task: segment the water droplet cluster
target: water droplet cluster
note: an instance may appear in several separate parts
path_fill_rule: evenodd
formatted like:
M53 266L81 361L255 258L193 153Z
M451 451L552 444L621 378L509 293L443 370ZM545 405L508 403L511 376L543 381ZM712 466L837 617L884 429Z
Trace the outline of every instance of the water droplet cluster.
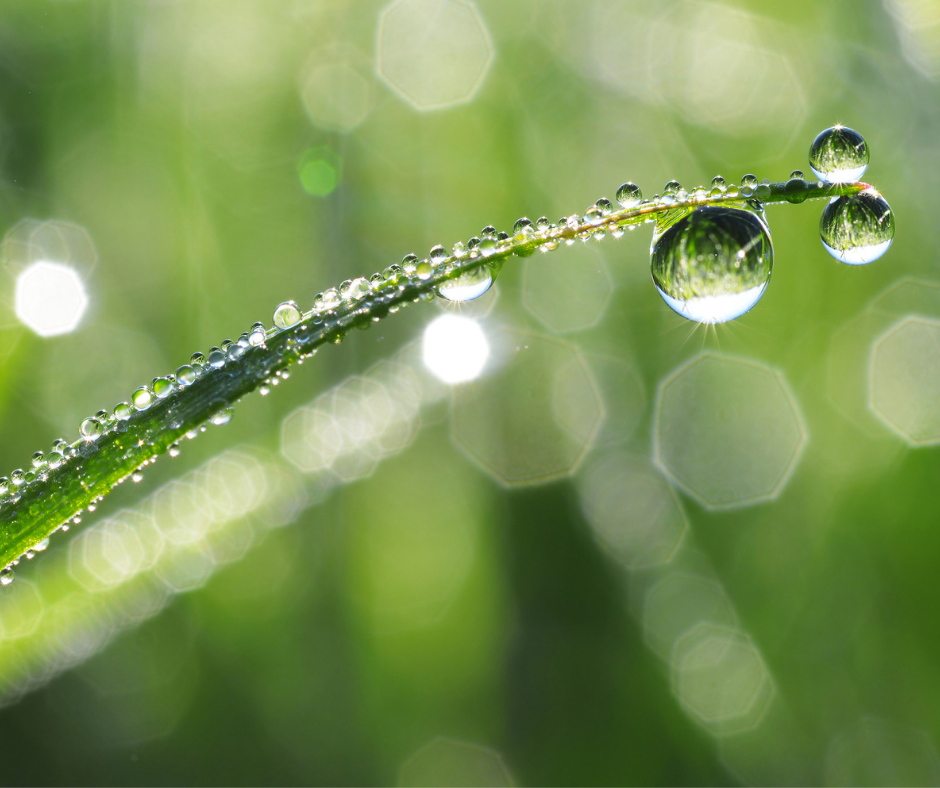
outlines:
M436 244L423 259L413 253L373 276L347 280L316 295L308 311L293 301L282 302L274 311L271 329L257 322L235 340L227 339L205 352L194 353L188 363L132 392L129 400L82 420L77 441L56 440L48 453L36 452L28 470L18 469L0 480L0 508L29 500L29 518L51 517L53 495L27 496L30 486L56 476L85 491L86 502L93 482L76 473L72 479L61 470L113 444L124 451L124 460L140 457L140 465L128 475L135 483L161 450L177 457L181 437L194 438L209 425L223 425L232 419L232 403L218 399L200 414L203 423L184 424L175 395L213 376L235 376L242 359L263 358L259 389L263 396L290 376L286 366L309 359L322 341L340 342L352 327L364 328L411 303L435 297L463 303L480 297L493 286L505 258L552 251L560 246L619 237L643 223L656 223L651 251L651 274L657 289L670 307L688 319L709 323L725 322L747 312L764 294L772 272L773 247L762 203L770 200L800 203L812 196L828 196L832 191L806 182L802 172L794 171L787 182L773 184L746 173L737 185L718 175L708 184L686 189L675 179L666 183L661 192L646 200L637 184L626 182L616 191L616 204L602 197L583 213L559 218L518 219L508 233L489 225L468 240L455 243L450 250ZM820 230L824 247L840 261L855 264L871 262L890 247L895 227L892 209L872 188L832 199L823 211ZM838 183L860 176L868 165L869 149L859 134L838 125L818 135L810 151L810 168L827 182ZM156 412L173 431L172 440L156 444L145 429L134 430L135 422L148 420ZM14 563L0 571L0 585L11 582ZM60 529L81 521L82 509L67 516ZM274 342L279 346L266 357L251 352ZM30 558L46 544L42 541L20 557ZM85 505L93 512L100 495Z

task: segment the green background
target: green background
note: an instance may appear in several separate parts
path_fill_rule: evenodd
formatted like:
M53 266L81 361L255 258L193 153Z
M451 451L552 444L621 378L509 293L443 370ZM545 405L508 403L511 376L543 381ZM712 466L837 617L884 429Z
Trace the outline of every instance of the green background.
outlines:
M940 781L940 632L937 586L940 453L929 445L913 445L871 410L870 350L898 321L915 314L926 338L893 360L894 405L931 425L940 421L940 304L935 237L940 24L916 2L628 2L624 0L480 0L437 14L451 0L423 0L407 21L381 27L386 4L341 0L5 1L0 5L0 213L5 233L26 218L82 227L91 245L70 249L91 303L75 333L41 340L19 322L12 308L17 264L12 241L5 245L0 344L0 457L7 473L96 411L272 313L288 297L308 308L317 292L441 244L465 241L489 223L508 231L517 217L571 215L631 179L650 197L673 177L688 187L752 173L777 181L802 168L815 134L838 121L861 131L873 152L866 177L897 212L897 241L885 257L866 268L838 265L818 242L819 203L768 207L776 264L770 288L753 312L718 330L695 329L666 308L648 278L649 229L505 264L481 326L493 336L529 337L546 351L513 371L516 360L424 408L410 439L354 480L299 475L309 503L236 560L100 650L92 643L65 673L16 661L32 634L0 640L0 686L26 670L37 687L0 710L0 781L12 784L356 784L485 779L459 764L421 778L401 766L438 736L497 752L517 784L931 784ZM697 468L764 478L792 471L773 498L717 510L685 489L659 493L689 530L673 560L633 569L592 530L590 471L610 456L655 476L660 388L703 351L778 381L783 401L750 400L718 375L699 380L667 450ZM269 396L246 399L233 418L116 492L81 527L128 507L236 444L278 455L287 414L420 338L440 307L420 303L318 354ZM678 652L651 646L648 590L671 572L699 578L728 604L725 618L678 607L684 627L715 623L743 643L743 664L720 656L695 687L730 704L717 719L690 709ZM16 574L46 607L63 597L72 530ZM511 469L542 482L517 486L468 450L466 435L512 435ZM761 470L789 406L803 447L787 468ZM757 664L769 706L755 717L723 693ZM558 395L557 357L580 359L591 390ZM442 84L461 100L422 110L392 85L397 78L419 96ZM488 59L475 85L452 60L477 56L481 40ZM625 495L624 522L642 523L649 513ZM566 462L551 459L551 440L578 448ZM721 431L721 401L727 396L733 435ZM746 459L729 470L725 451Z

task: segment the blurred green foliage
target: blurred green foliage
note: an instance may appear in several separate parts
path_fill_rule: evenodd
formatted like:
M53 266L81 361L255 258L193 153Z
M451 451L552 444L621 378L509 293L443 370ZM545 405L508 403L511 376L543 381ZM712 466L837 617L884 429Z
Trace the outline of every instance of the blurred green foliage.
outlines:
M578 213L629 178L652 196L672 177L689 186L751 173L777 181L802 168L815 133L839 121L862 132L873 153L866 179L881 189L898 216L898 238L885 258L866 268L837 265L818 242L818 203L768 208L777 264L768 292L752 313L715 331L694 330L664 305L649 280L646 231L505 264L482 326L496 336L526 337L563 371L511 374L514 351L505 349L464 433L453 427L449 394L424 409L414 441L320 499L236 561L95 656L0 711L2 781L17 784L388 784L466 767L463 780L497 779L503 771L458 749L413 760L436 737L470 743L502 763L518 784L910 784L940 780L940 631L936 609L938 449L906 443L891 414L937 423L940 350L914 336L880 394L868 364L876 340L908 314L940 321L936 287L909 289L869 306L904 277L939 282L931 209L938 193L940 29L919 3L592 0L412 0L411 17L382 26L386 4L367 0L152 0L6 0L0 7L0 208L5 232L25 219L73 224L88 233L96 256L80 263L91 306L74 334L40 340L12 312L17 264L7 243L0 292L0 457L9 472L89 415L260 319L289 297L308 307L316 292L441 244L465 241L487 223L508 231L516 217ZM439 307L421 303L321 353L269 396L244 401L227 427L213 430L114 495L95 516L110 515L237 443L279 452L284 418L295 409L416 340ZM628 522L689 522L680 553L658 552L653 569L624 558L614 535L592 534L586 472L607 455L653 474L649 458L678 451L687 461L743 474L792 472L784 488L746 508L714 509L687 478L677 499L619 476L611 489L634 489L613 512ZM753 408L730 437L689 406L689 446L660 446L659 387L704 348L781 382L779 410ZM713 592L723 614L679 607L676 620L718 627L721 653L664 649L650 623L649 589L671 576L703 578L698 603ZM751 670L761 674L768 707L734 731L700 713L725 684ZM68 563L70 533L16 573L47 603ZM765 425L790 406L805 444L788 469L770 468ZM555 479L537 486L506 486L506 465ZM584 451L539 469L565 440ZM15 669L15 645L0 651L0 680ZM720 380L699 398L723 412ZM723 466L727 453L747 449L755 461ZM754 404L732 396L731 422Z

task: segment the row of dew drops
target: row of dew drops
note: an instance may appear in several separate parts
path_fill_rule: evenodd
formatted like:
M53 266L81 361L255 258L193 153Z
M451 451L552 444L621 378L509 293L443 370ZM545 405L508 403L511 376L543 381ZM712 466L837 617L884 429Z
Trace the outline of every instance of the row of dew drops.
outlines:
M227 339L207 353L197 352L173 374L155 378L149 386L141 386L132 393L130 401L117 404L110 413L104 410L82 421L76 443L57 438L48 453L35 452L30 469L17 469L7 477L0 477L0 504L20 501L30 486L77 457L94 453L98 439L110 432L126 432L133 416L195 383L201 377L239 360L251 348L264 346L270 337L305 322L334 329L334 342L341 341L345 329L358 315L371 314L375 322L382 303L391 314L410 303L399 296L411 285L419 288L415 301L432 299L435 295L419 286L427 280L448 277L434 289L439 298L463 303L480 297L490 289L502 264L501 259L485 260L508 251L520 256L557 249L560 245L603 239L607 234L618 238L641 223L656 222L657 207L688 206L690 210L716 202L762 200L770 197L770 182L747 173L737 186L716 175L709 188L700 186L688 192L675 179L667 183L661 193L646 201L640 188L630 181L621 185L616 194L619 211L607 198L601 198L581 216L575 214L552 222L544 215L534 222L524 217L515 222L511 236L489 225L466 243L456 242L449 253L443 245L434 246L425 260L412 253L368 279L358 277L316 295L311 311L304 313L294 300L283 302L274 310L272 329L257 321L236 340ZM868 161L868 149L859 135L841 126L820 133L810 154L814 174L829 182L855 180L863 173ZM208 419L211 425L224 425L232 419L233 409L225 405ZM290 374L285 369L266 379L260 390L263 396ZM830 252L854 243L852 238L822 238ZM12 583L18 558L0 572L0 586ZM19 557L29 559L49 546L48 536ZM55 530L68 530L69 523L80 523L83 510L78 510ZM128 476L134 481L141 481L143 468L157 460L153 456ZM844 145L847 131L856 136L862 144ZM179 456L179 443L172 444L167 451L171 457ZM204 425L185 434L190 440L206 429ZM99 496L87 508L92 513L104 496ZM312 350L297 357L298 364L316 352ZM30 515L41 514L37 503L30 508ZM803 174L795 170L790 179L803 179ZM485 262L469 267L468 262L482 258Z

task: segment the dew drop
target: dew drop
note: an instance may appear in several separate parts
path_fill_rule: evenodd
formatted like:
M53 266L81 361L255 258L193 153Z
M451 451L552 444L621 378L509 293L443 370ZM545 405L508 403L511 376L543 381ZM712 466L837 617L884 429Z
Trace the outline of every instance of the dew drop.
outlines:
M192 354L190 362L191 366L198 370L202 369L206 361L205 356L202 352L197 352Z
M452 249L452 253L456 258L461 259L467 256L468 252L467 246L463 242L457 241L454 245Z
M163 399L171 395L175 387L173 379L167 377L153 378L152 385L153 392L158 399Z
M436 245L429 251L429 257L432 263L436 265L444 261L448 257L445 247L441 245Z
M301 313L297 304L293 301L287 301L278 305L274 312L273 319L274 325L281 330L287 329L299 323L301 319Z
M433 273L433 268L431 264L428 260L423 260L416 265L415 270L416 276L421 280L427 280Z
M193 367L189 365L183 365L176 370L176 378L180 385L185 387L190 385L196 381L196 373Z
M859 133L848 127L837 125L820 133L812 143L809 153L809 161L811 170L820 180L828 182L853 182L858 180L864 173L868 166L870 154L866 141Z
M152 404L154 400L153 392L151 391L149 387L144 386L139 388L133 392L131 400L134 408L141 411L148 409Z
M491 256L497 252L499 248L499 244L493 236L482 239L478 247L481 254L485 257Z
M131 478L134 483L140 483L143 479L143 475L140 471L136 471L131 474Z
M231 420L233 416L233 409L230 407L225 407L215 413L210 419L210 423L217 426L228 424Z
M680 315L700 323L721 323L737 318L752 308L763 295L772 274L773 252L770 234L761 213L743 209L718 206L708 206L695 209L655 234L651 248L651 272L654 283L667 304Z
M216 347L215 349L210 350L207 360L208 366L218 370L223 367L226 361L226 354Z
M478 298L487 292L494 282L494 275L488 266L484 265L466 272L440 285L437 290L439 296L447 300L457 302L466 302Z
M713 189L716 188L723 192L726 190L726 182L724 178L720 175L716 175L712 180L712 185Z
M40 451L36 451L32 457L32 463L34 468L40 468L46 463L46 459L44 453Z
M113 414L118 421L127 421L131 417L133 410L130 404L126 402L121 402L114 407Z
M102 431L100 422L95 418L87 418L80 424L80 433L82 438L89 441L95 440L101 435Z
M180 448L178 443L175 443L168 447L168 453L171 458L179 457L180 452Z
M852 265L868 264L881 257L889 249L895 234L895 218L891 207L875 189L867 189L857 194L836 198L828 203L822 213L820 221L820 235L823 246L836 260Z
M0 570L0 585L5 586L9 586L13 582L15 578L13 570L9 568L4 568L6 569Z
M621 185L617 191L616 198L619 204L623 207L629 209L636 207L642 200L642 191L634 182L626 182Z
M33 548L36 552L43 552L49 547L50 541L48 537L46 537L36 544Z

